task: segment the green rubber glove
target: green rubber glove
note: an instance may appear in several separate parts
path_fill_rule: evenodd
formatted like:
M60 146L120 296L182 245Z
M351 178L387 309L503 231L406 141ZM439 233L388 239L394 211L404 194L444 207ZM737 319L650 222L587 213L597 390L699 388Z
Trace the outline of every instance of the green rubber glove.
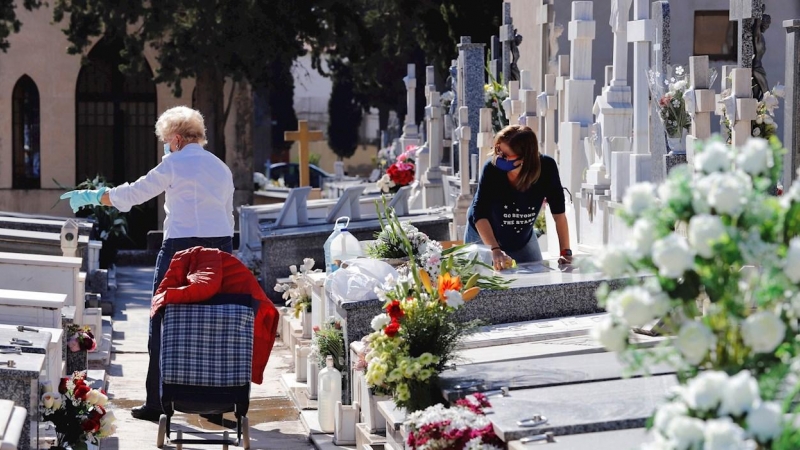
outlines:
M72 208L73 212L77 212L82 207L88 205L102 205L101 200L102 196L108 191L108 187L103 187L97 190L75 190L67 192L61 195L59 199L69 199L71 208Z

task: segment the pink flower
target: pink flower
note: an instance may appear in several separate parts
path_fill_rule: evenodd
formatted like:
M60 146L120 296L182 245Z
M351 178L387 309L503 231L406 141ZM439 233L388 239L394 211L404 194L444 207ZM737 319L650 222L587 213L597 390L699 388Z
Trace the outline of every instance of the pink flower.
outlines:
M77 335L75 335L69 339L67 345L68 347L71 352L77 352L81 350L80 342L79 341Z

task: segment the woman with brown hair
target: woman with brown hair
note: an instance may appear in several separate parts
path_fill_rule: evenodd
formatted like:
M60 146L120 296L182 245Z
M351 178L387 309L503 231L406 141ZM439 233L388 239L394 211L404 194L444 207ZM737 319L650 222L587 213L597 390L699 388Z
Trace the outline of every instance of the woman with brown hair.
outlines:
M560 245L559 263L566 264L572 262L572 252L569 248L569 235L565 207L565 197L555 160L547 155L540 155L536 136L532 129L526 126L512 125L500 130L495 139L495 148L491 160L483 167L480 182L471 207L468 212L468 223L464 242L484 244L491 247L494 269L501 270L511 258L521 263L539 261L543 259L533 227L546 198L555 222Z

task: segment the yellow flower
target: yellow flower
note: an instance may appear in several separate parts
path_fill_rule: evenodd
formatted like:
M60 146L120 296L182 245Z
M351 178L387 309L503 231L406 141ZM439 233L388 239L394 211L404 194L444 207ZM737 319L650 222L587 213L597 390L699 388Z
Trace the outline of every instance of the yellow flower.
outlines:
M387 378L386 376L386 381L390 383L396 382L402 379L403 377L403 371L398 368L394 368L389 374Z
M433 375L433 371L430 369L422 369L418 374L417 378L421 381L425 381L431 377Z
M406 401L410 399L410 389L406 383L399 383L396 388L395 393L399 401Z
M421 365L425 366L429 366L438 363L438 358L428 352L424 352L418 359L418 361Z
M446 300L445 292L449 290L460 291L462 287L462 284L459 276L452 277L449 272L445 272L445 273L439 276L437 285L439 297L442 301Z

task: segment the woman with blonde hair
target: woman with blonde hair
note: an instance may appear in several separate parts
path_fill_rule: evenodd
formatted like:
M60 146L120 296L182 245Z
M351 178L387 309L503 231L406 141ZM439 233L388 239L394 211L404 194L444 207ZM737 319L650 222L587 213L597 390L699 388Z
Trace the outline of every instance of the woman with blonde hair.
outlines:
M490 161L483 167L480 182L472 204L468 212L468 223L464 242L484 244L491 247L494 267L499 270L507 266L511 259L524 263L543 260L533 226L546 199L555 222L560 245L559 263L566 264L572 262L572 252L569 248L569 235L566 214L564 193L555 159L540 154L535 133L527 126L512 125L504 128L496 135L494 152Z
M153 286L153 295L164 277L174 253L198 246L218 249L231 254L234 229L233 203L234 187L231 172L227 165L203 147L207 143L204 119L198 111L184 106L178 106L165 111L156 122L155 133L164 144L164 157L158 165L136 181L108 189L70 191L62 195L61 199L69 199L73 212L86 205L101 205L112 206L123 212L130 211L133 206L143 203L165 192L164 238L156 262ZM161 413L159 360L161 339L161 313L151 318L148 347L150 355L146 386L148 399L145 404L132 410L133 417L148 420L158 420Z

